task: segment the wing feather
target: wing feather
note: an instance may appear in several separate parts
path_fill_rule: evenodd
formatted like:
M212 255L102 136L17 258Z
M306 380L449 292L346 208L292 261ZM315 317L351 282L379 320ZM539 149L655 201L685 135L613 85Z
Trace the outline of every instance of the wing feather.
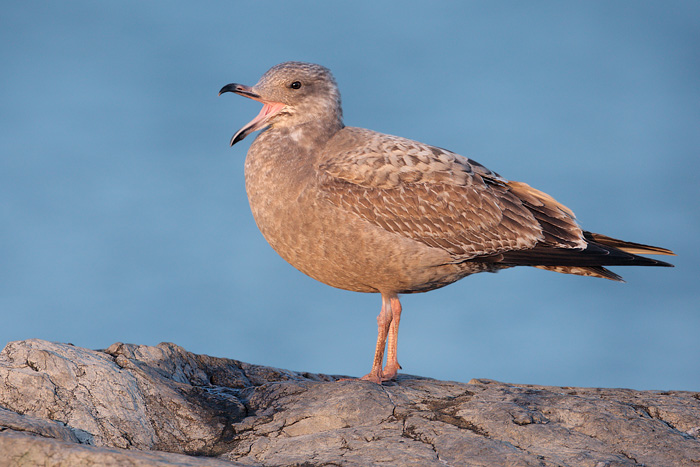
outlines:
M402 138L356 128L345 128L331 140L336 151L325 155L318 168L323 175L320 188L326 201L388 231L432 247L444 249L461 261L479 256L492 255L507 251L528 249L543 243L566 248L585 248L585 241L571 211L549 196L522 183L508 181L476 162L443 149Z

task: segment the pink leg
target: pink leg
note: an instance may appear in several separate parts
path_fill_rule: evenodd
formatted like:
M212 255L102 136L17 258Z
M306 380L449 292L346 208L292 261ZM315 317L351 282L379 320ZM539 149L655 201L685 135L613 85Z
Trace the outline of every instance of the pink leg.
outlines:
M369 373L360 379L371 381L380 384L383 378L382 370L382 366L387 337L389 332L393 317L392 308L392 297L386 296L382 293L382 308L377 318L378 328L378 334L372 369Z
M397 359L397 347L398 331L402 308L398 296L394 295L390 299L392 314L392 318L388 336L387 360L387 364L384 369L382 379L386 381L394 378L401 367Z

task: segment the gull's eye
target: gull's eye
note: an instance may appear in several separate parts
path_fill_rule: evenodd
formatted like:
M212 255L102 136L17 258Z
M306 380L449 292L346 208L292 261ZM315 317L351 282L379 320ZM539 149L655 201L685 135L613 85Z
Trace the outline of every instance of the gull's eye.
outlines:
M293 89L297 89L301 88L302 85L301 82L297 81L294 81L288 86Z

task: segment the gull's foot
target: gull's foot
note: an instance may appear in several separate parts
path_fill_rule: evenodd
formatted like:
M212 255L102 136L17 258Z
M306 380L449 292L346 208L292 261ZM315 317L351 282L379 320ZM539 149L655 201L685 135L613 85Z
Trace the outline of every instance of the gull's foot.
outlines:
M387 364L384 369L382 373L382 381L388 381L392 380L397 376L398 370L402 368L398 362L394 364Z
M380 368L375 369L366 375L359 379L373 382L377 384L381 384L383 380L384 381L382 369Z
M381 373L378 375L374 373L370 373L360 378L353 378L351 377L338 379L337 382L350 381L369 381L373 382L377 384L381 384L384 380L381 375Z
M360 378L342 378L336 381L355 381L360 380L373 382L377 384L381 384L392 380L396 377L398 369L401 369L401 366L397 364L398 365L387 365L383 371L380 369L371 372L364 376Z

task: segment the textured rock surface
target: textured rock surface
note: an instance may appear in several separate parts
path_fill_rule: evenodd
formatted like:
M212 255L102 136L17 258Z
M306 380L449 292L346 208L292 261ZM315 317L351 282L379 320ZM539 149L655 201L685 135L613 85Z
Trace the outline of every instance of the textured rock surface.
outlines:
M549 387L506 384L478 379L467 383L444 382L403 375L395 384L382 386L362 381L337 381L331 376L292 372L193 354L173 344L161 344L156 347L116 344L101 352L38 340L9 343L0 355L0 465L304 465L527 466L700 466L700 393Z

